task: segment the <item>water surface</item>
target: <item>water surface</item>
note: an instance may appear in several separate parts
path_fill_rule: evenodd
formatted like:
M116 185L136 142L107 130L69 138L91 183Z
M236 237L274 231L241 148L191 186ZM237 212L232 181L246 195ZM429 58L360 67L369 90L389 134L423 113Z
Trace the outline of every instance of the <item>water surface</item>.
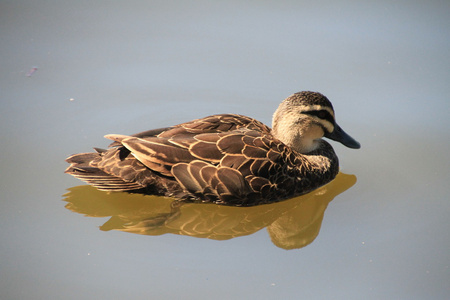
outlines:
M1 1L0 6L0 89L1 93L0 226L0 299L299 299L447 299L450 292L449 182L450 108L448 100L450 71L449 3L442 1L419 1L362 3L358 1L212 2L157 1L97 2L79 1L68 4L50 1ZM62 171L68 166L63 160L72 153L91 151L91 147L106 147L105 133L129 134L178 123L216 113L242 113L270 124L271 116L281 100L298 90L319 90L332 100L339 124L363 146L355 151L333 142L343 171L352 181L338 185L335 192L292 200L248 211L210 205L171 207L170 200L158 198L141 204L135 197L118 199L85 186Z

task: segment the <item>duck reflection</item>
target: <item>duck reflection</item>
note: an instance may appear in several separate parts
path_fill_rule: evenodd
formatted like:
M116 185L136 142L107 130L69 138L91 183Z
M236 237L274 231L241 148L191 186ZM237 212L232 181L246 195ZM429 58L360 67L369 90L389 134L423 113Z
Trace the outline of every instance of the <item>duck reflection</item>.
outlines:
M277 246L284 249L292 249L301 248L311 243L319 233L325 210L334 197L348 189L356 183L356 176L339 173L334 181L310 193L277 203L248 207L236 207L197 203L180 202L171 198L118 192L114 193L102 192L90 186L84 185L69 188L64 200L69 203L64 207L70 210L91 217L112 217L99 228L104 231L115 230L145 235L160 235L168 233L220 240L224 240L252 234L266 227L273 243Z

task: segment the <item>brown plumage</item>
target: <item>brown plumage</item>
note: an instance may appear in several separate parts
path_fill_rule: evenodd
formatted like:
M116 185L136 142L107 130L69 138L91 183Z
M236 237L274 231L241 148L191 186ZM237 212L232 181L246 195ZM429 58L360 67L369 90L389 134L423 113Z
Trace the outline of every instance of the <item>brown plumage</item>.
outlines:
M325 96L312 92L301 92L293 95L282 102L274 115L273 122L273 130L259 121L242 115L230 114L215 115L169 127L147 131L130 136L120 135L108 135L104 137L114 141L108 150L96 149L96 153L85 153L72 155L66 161L71 164L66 172L102 190L109 191L126 191L175 197L184 200L196 200L231 205L246 206L273 202L309 192L331 181L338 172L338 159L331 145L319 137L325 136L337 140L352 148L359 148L359 144L344 132L334 121L334 112L331 104Z

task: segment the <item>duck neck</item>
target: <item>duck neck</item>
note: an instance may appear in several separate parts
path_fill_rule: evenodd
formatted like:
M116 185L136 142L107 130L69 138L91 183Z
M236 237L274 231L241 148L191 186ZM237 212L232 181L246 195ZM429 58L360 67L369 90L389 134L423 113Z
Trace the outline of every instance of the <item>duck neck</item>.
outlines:
M319 169L323 174L327 174L331 177L334 178L337 174L339 170L339 161L337 156L333 148L328 142L324 140L320 140L319 145L315 150L309 153L304 155L308 160L312 164L313 164L315 168Z
M315 138L323 135L323 130L317 126L313 126L304 120L300 119L297 123L292 123L285 119L281 119L274 122L272 132L274 136L286 145L298 152L304 154L310 153L318 148L323 140L319 138L320 139Z

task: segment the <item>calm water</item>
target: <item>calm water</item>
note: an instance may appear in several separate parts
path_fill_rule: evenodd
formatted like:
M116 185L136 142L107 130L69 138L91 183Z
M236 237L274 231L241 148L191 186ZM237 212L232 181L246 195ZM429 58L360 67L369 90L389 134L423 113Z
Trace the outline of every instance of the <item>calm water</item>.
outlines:
M77 1L69 5L51 1L0 1L1 180L0 185L0 299L419 299L448 299L450 293L449 176L450 124L450 39L448 34L450 5L449 1L379 1L369 4L356 1L299 1L229 2L103 1ZM109 133L129 134L212 114L234 112L248 115L270 124L272 114L281 100L298 90L319 90L332 100L340 125L363 145L357 151L332 143L340 158L342 172L335 182L308 195L273 205L244 209L206 205L172 205L170 199L98 192L64 173L66 156L109 144L102 136Z

